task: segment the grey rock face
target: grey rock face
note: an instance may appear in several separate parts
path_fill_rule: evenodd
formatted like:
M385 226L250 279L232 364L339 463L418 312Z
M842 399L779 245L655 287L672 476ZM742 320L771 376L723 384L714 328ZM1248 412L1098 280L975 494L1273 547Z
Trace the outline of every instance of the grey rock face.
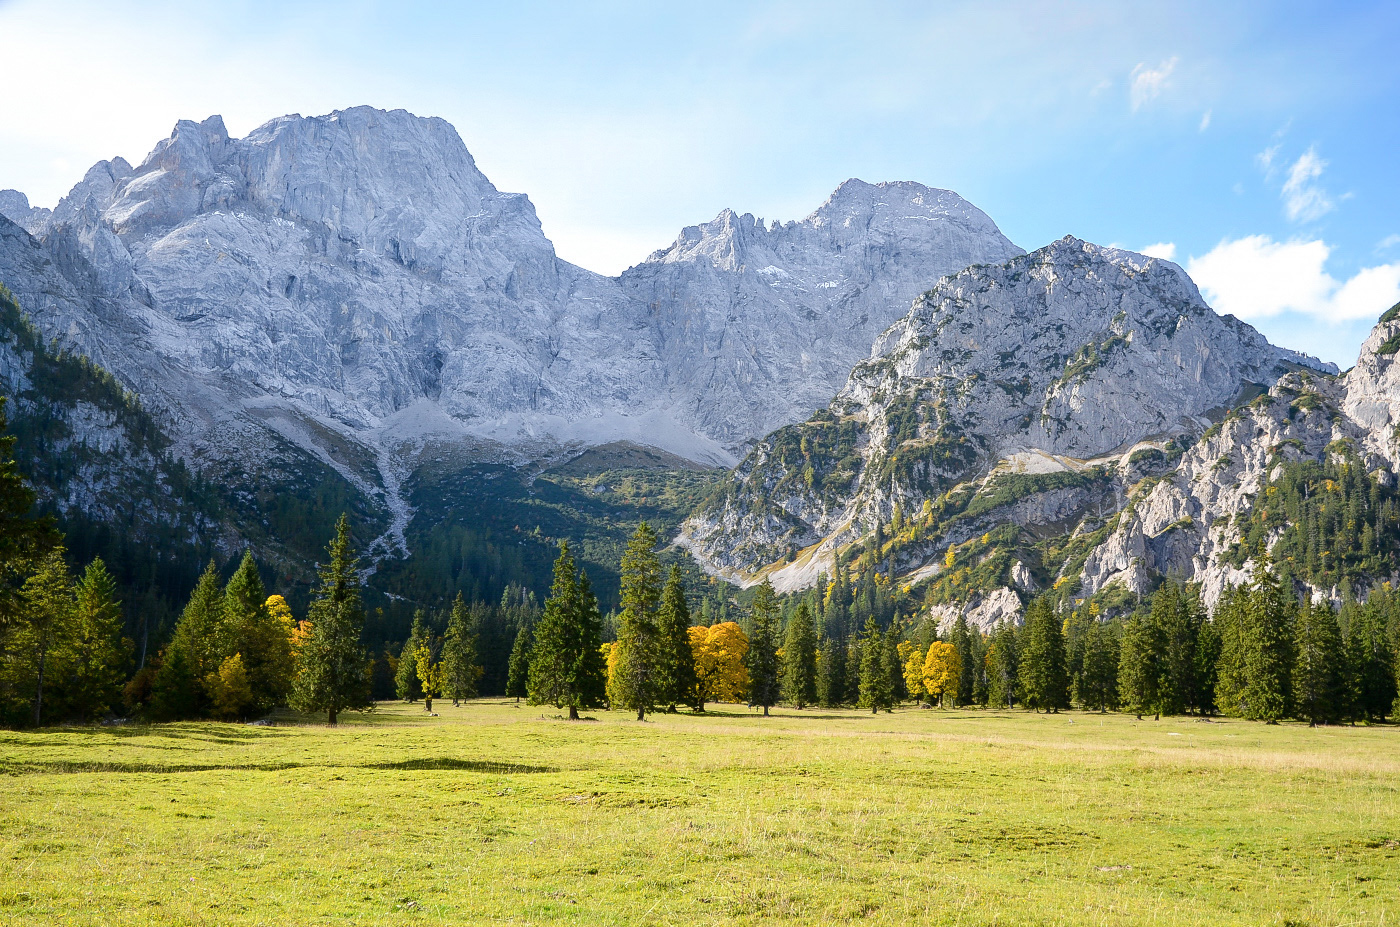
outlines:
M687 521L681 541L714 571L747 580L779 554L820 544L820 556L890 520L895 506L912 513L959 481L979 478L1001 462L1025 453L1082 461L1124 451L1142 439L1200 432L1209 413L1224 412L1249 386L1267 387L1292 370L1336 368L1270 344L1250 326L1212 312L1182 269L1168 262L1068 238L994 266L973 266L943 279L876 340L871 359L857 366L827 413L762 441L735 471L722 498ZM1067 491L1029 500L1039 515L1000 510L987 520L1029 524L1066 519L1097 495ZM815 450L831 442L824 435L844 427L856 435L839 451L856 464L848 483L819 482L802 472L804 459L814 475L827 464ZM792 570L812 579L817 571L804 563Z
M847 183L808 219L769 228L727 211L618 278L605 278L557 259L526 196L500 192L482 175L454 129L445 121L361 107L318 117L277 118L242 139L230 138L220 118L183 122L136 167L120 159L97 163L52 212L32 209L20 193L0 194L0 210L30 233L0 230L0 273L43 328L113 370L167 423L183 456L195 461L234 458L255 469L260 438L269 431L328 464L408 517L395 492L425 441L518 460L625 438L708 463L732 463L736 449L826 403L878 332L923 288L970 261L1000 260L1019 252L986 216L953 194L910 184Z

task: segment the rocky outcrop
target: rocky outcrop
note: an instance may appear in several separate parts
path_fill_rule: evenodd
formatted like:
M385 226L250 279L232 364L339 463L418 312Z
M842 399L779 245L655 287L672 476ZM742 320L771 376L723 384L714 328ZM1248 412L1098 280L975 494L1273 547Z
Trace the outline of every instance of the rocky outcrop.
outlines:
M1240 399L1301 368L1332 374L1336 368L1270 344L1248 325L1212 312L1182 269L1168 262L1068 238L994 266L973 266L943 279L876 340L871 359L857 366L831 406L803 424L778 431L756 447L717 496L687 523L682 539L703 562L751 580L783 553L821 543L830 552L891 520L896 506L910 514L960 484L983 482L988 473L1028 454L1066 471L1081 469L1091 460L1114 458L1120 495L1135 467L1128 452L1143 440L1193 436ZM1091 507L1102 512L1102 495L1066 490L966 511L929 548L957 543L998 523L1072 528ZM1146 554L1143 538L1124 537L1094 568L1129 577ZM1181 560L1180 545L1169 544L1156 556Z

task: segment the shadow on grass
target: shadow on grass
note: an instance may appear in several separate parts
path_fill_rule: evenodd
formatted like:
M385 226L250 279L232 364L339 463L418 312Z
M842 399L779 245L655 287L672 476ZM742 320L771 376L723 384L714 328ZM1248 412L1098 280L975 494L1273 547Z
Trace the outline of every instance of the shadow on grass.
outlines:
M139 773L176 774L215 771L247 771L272 772L296 769L351 769L415 771L466 771L493 774L529 774L558 772L557 768L504 762L460 759L447 757L431 757L391 762L338 764L328 763L277 762L237 764L188 764L55 761L5 764L0 765L0 775L97 773Z
M851 714L840 714L810 713L804 711L799 713L785 712L780 715L770 715L767 719L763 716L761 711L737 710L725 710L707 709L701 713L690 713L697 717L744 718L762 721L813 720L835 720L840 721L861 720L863 716Z

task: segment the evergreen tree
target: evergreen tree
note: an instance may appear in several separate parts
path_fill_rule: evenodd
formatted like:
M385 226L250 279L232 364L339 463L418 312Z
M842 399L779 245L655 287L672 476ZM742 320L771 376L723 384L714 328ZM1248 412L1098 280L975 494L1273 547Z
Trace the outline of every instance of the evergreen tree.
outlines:
M1396 696L1396 672L1394 651L1388 640L1386 617L1383 608L1393 594L1386 592L1378 592L1372 596L1372 600L1357 610L1349 623L1346 641L1346 652L1350 693L1354 702L1356 716L1373 721L1383 720L1390 711Z
M867 618L861 645L859 707L868 708L874 713L892 708L894 703L894 692L889 667L890 661L887 655L888 642L880 630L873 615Z
M478 696L478 682L484 671L478 663L477 634L468 609L460 590L454 601L448 622L442 649L442 674L443 696L451 698L454 706L458 706L460 700L474 698Z
M649 524L643 521L634 533L623 554L621 565L620 613L617 640L614 646L615 668L609 681L609 702L636 711L638 721L644 720L647 712L653 711L662 694L661 645L658 621L662 594L660 564L655 551L657 539Z
M268 598L251 551L246 553L224 590L219 655L225 660L234 655L239 655L252 697L251 706L261 712L287 703L295 671L292 643L286 628L272 616L266 606Z
M974 650L975 643L965 615L960 613L951 631L950 640L959 657L960 674L956 704L960 706L964 706L974 703L975 676L978 672Z
M1161 630L1163 649L1160 700L1162 711L1167 714L1180 714L1199 707L1196 659L1197 638L1200 618L1194 597L1173 580L1168 580L1157 590L1152 603L1152 621Z
M816 640L811 614L807 602L803 601L798 606L787 628L783 651L783 693L786 700L800 710L816 702L817 692Z
M211 703L199 682L219 670L224 658L220 644L224 622L224 596L216 564L211 559L198 582L176 625L152 684L152 704L155 717L161 720L176 720L198 717L206 712ZM192 677L197 684L189 684Z
M745 659L750 681L749 702L750 707L762 707L764 716L768 716L770 707L777 703L780 695L779 665L777 656L778 644L778 609L774 589L767 579L757 587L750 611L752 630Z
M528 670L528 697L530 704L551 704L558 708L568 707L570 720L578 720L580 709L596 708L604 703L608 672L601 652L601 617L586 576L577 569L566 540L560 542L560 554L553 567L553 584L536 632Z
M1218 703L1217 686L1219 669L1222 653L1222 641L1219 626L1215 620L1202 620L1198 627L1196 642L1195 665L1195 676L1197 689L1196 707L1200 714L1204 715L1213 713Z
M426 620L426 616L422 609L417 609L414 614L410 633L401 650L395 676L396 695L401 700L412 703L423 697L423 693L416 667L416 654L430 635Z
M989 705L1011 708L1020 696L1019 681L1020 654L1015 628L1008 622L1003 622L996 630L990 642L986 659L988 666L987 696Z
M677 704L690 704L694 699L697 682L694 655L690 640L691 619L679 566L672 566L662 595L658 621L660 658L659 701L667 705L670 712L675 712Z
M319 572L319 586L308 612L309 634L299 648L300 664L293 691L293 706L304 712L326 711L329 725L336 725L340 713L346 710L366 710L372 707L366 671L368 657L360 641L365 626L365 615L360 595L360 579L356 569L356 556L351 546L348 517L342 513L336 527L336 535L328 547L329 563Z
M1246 709L1245 692L1247 681L1246 663L1248 622L1246 613L1249 597L1248 587L1228 586L1218 602L1212 622L1220 642L1220 653L1216 665L1215 703L1220 712L1228 716L1243 717Z
M120 696L125 671L130 659L131 643L122 636L123 622L115 581L101 559L97 558L90 563L77 584L73 633L70 648L73 654L69 679L65 681L66 700L70 713L82 719L95 718L116 705Z
M1296 662L1292 672L1293 704L1299 717L1308 719L1310 727L1338 719L1344 702L1346 678L1343 645L1336 615L1327 603L1313 603L1300 606L1294 629Z
M20 474L14 455L16 437L5 433L8 428L4 397L0 397L0 631L17 619L21 602L18 588L47 554L62 541L50 517L36 518L32 515L37 495Z
M1080 703L1087 710L1105 711L1118 708L1118 676L1120 661L1119 643L1116 626L1092 620L1087 629L1084 639L1083 667L1077 683L1077 696Z
M844 702L846 683L846 664L847 646L843 640L828 637L821 644L818 654L818 699L821 706L828 708L840 707Z
M530 624L523 624L517 632L509 657L507 687L505 696L515 698L517 704L520 699L528 697L530 659L534 644L534 638Z
M1140 721L1145 713L1154 713L1154 719L1160 719L1164 675L1165 643L1161 630L1148 612L1136 612L1124 625L1121 641L1118 680L1118 694L1124 710L1134 713Z
M39 561L38 570L26 580L20 591L19 615L7 638L9 653L4 665L6 679L0 680L24 709L11 713L38 728L43 721L45 700L56 679L61 679L72 656L70 649L65 646L72 636L76 619L76 605L71 577L64 559L64 548L55 547Z
M1019 673L1023 700L1027 707L1048 712L1057 711L1069 707L1068 679L1065 648L1060 622L1048 598L1043 597L1033 601L1028 611L1025 629L1025 644L1022 652Z
M1276 576L1263 564L1257 568L1244 612L1246 623L1244 638L1245 646L1244 660L1245 680L1243 698L1246 718L1274 723L1289 714L1289 698L1291 691L1292 637L1291 618L1296 608Z
M980 706L988 706L990 699L990 678L988 666L988 654L989 642L984 634L980 630L970 634L970 638L973 667L972 699L971 703Z

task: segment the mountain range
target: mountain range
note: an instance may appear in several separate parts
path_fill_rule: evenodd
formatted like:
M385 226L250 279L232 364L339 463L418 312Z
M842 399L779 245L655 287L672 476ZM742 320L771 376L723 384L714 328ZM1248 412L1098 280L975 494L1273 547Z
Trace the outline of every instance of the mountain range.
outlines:
M309 548L286 537L321 526L328 509L356 511L372 558L388 565L414 548L415 527L478 517L489 477L506 474L525 500L541 475L598 453L678 474L728 469L702 504L687 501L678 541L710 573L745 586L768 576L782 589L804 588L863 551L888 582L933 588L928 607L990 623L1015 612L1028 594L1053 586L1091 597L1111 588L1139 594L1168 571L1203 581L1213 593L1245 569L1237 548L1262 481L1287 462L1350 453L1371 473L1396 467L1400 389L1391 370L1400 324L1388 313L1349 373L1270 343L1247 324L1212 311L1184 271L1172 263L1067 237L1028 254L1007 239L989 217L954 193L911 183L844 182L806 219L777 223L725 210L614 278L560 260L526 196L496 190L446 121L360 107L317 117L286 116L232 139L219 117L181 123L136 167L119 158L97 163L53 210L35 208L17 191L0 191L0 278L46 340L111 372L160 434L158 458L217 488L218 503L178 516L192 543L258 546L287 573L305 572ZM116 453L108 469L76 472L50 494L62 510L87 510L110 473L153 467ZM115 425L70 402L62 414L70 440L82 445ZM27 375L25 353L0 353L0 373L14 389ZM946 588L961 559L1001 565L969 570L963 587ZM576 514L586 503L575 496L555 509ZM607 485L573 488L604 500Z

